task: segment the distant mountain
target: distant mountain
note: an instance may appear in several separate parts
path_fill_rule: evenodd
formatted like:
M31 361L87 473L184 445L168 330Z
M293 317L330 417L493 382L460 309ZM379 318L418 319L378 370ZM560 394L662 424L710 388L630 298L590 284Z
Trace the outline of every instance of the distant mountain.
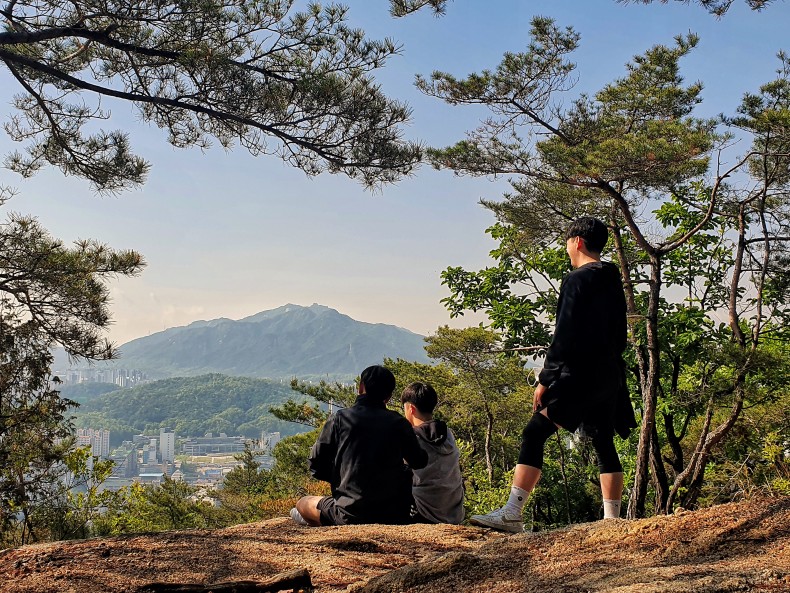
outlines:
M119 389L100 395L94 395L73 412L76 427L108 428L114 441L119 442L143 431L150 433L165 427L173 428L179 436L201 436L208 432L259 438L262 431L280 431L283 435L294 434L303 431L304 427L277 419L269 411L270 407L279 405L290 399L303 398L284 382L212 374L195 377L164 379L129 389Z
M266 378L311 378L346 379L354 377L366 366L380 363L386 357L428 362L422 336L396 326L359 322L328 307L315 304L308 307L290 304L268 311L264 311L237 321L223 318L209 321L197 321L187 326L173 328L134 340L120 347L121 358L112 364L117 367L142 370L154 377L192 376L210 373Z

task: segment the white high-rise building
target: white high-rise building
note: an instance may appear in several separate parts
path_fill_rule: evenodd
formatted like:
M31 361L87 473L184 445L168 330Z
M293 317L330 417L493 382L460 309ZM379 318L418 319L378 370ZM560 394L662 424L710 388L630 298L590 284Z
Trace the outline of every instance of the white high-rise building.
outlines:
M90 446L92 455L96 457L108 458L110 451L110 431L102 429L97 430L89 428L87 429L77 429L76 433L77 445L81 447L86 446Z
M162 462L169 462L171 463L175 461L175 433L169 428L162 428L160 431L160 454Z

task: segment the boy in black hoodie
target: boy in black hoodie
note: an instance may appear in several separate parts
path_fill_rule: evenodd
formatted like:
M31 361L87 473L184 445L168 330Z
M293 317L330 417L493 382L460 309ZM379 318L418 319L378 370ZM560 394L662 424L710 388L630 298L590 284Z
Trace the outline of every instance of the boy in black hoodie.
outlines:
M423 468L413 470L412 493L417 514L413 519L418 522L460 524L464 518L464 492L459 460L459 452L452 432L443 421L433 419L433 413L438 401L437 392L427 383L415 382L406 387L401 396L405 417L413 426L421 447L428 455L428 464Z
M361 374L357 400L353 406L339 410L328 418L308 458L310 472L315 479L329 482L333 496L303 496L291 512L291 519L300 524L313 526L370 523L401 524L410 522L411 486L411 471L403 464L404 460L413 468L423 468L427 462L427 455L420 447L411 425L400 414L385 408L395 389L395 378L387 368L378 365L366 368Z
M572 222L565 235L567 252L574 270L567 275L561 286L557 309L555 330L534 395L533 416L523 431L521 449L514 475L510 496L505 506L485 515L472 515L471 523L515 533L523 531L522 511L528 496L540 479L545 442L561 427L572 432L580 428L590 437L598 458L605 518L618 518L623 485L623 472L613 440L615 429L623 437L636 425L625 385L623 354L627 341L626 304L619 270L615 265L601 261L601 253L608 239L608 229L601 220L584 216Z

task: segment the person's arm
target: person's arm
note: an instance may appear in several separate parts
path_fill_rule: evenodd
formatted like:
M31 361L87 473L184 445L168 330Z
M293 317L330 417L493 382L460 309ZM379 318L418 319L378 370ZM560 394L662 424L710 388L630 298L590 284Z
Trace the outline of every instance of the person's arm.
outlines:
M580 295L578 275L571 273L562 284L558 302L555 329L551 344L547 350L543 368L539 376L539 381L542 386L548 387L559 378L562 370L574 356L577 345L576 328L580 322L578 318L580 309L582 304Z
M335 416L331 415L326 421L317 440L311 450L308 460L308 464L310 473L315 479L331 483L332 479L334 462L336 454L336 445L334 437L334 432Z
M428 454L420 446L413 428L407 420L403 418L400 424L402 433L401 438L404 454L404 459L411 469L422 469L428 464Z

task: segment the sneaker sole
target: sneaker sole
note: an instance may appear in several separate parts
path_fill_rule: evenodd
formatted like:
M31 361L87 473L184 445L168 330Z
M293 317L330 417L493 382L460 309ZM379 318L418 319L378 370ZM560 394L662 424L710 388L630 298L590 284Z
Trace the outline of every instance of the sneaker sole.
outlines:
M500 531L511 533L524 533L525 531L523 525L514 523L512 526L508 524L502 523L487 522L485 519L473 517L470 518L469 522L474 525L485 527Z

